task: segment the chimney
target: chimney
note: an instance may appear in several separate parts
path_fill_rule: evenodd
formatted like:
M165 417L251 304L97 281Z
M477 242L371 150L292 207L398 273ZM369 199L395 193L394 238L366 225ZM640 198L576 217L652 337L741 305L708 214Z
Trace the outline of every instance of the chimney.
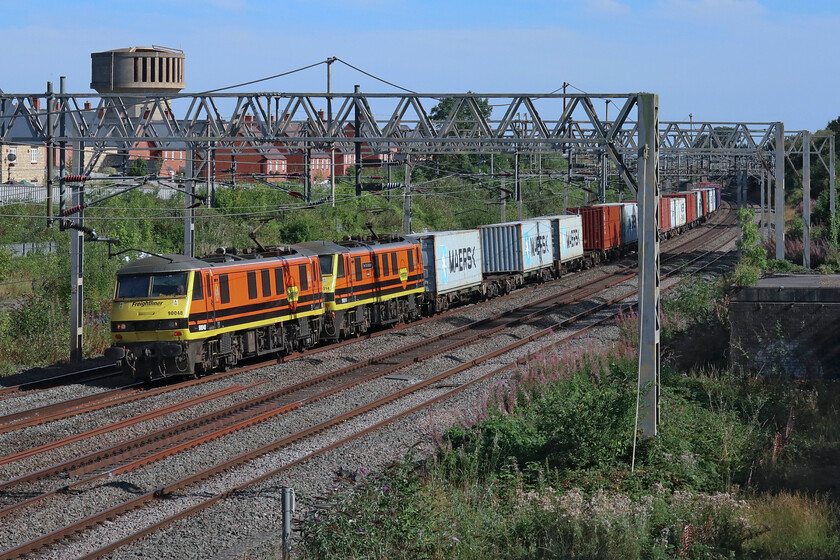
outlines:
M86 110L90 110L92 107L91 102L89 101L85 101L84 105L84 109Z
M34 110L36 111L40 111L41 107L41 102L40 98L31 98L31 102Z
M323 109L322 109L318 111L318 117L321 121L325 121L325 113Z

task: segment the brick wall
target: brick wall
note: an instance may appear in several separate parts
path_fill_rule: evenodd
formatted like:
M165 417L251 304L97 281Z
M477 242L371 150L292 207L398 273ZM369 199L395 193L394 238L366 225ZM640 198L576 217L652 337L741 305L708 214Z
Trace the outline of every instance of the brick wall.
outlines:
M817 377L840 379L840 302L780 302L732 301L730 305L730 361L736 370L763 375L781 375L798 378Z

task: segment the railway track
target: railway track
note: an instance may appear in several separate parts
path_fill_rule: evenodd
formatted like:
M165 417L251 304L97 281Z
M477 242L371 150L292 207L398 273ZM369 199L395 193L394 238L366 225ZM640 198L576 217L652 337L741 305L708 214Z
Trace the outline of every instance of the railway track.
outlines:
M439 354L510 327L534 320L548 312L557 305L588 297L609 285L615 285L632 278L633 274L625 270L622 275L614 274L606 275L594 286L567 290L505 314L457 329L449 336L443 336L435 341L428 341L348 367L345 372L329 372L301 387L289 387L270 396L266 395L263 405L272 398L277 399L265 410L255 413L256 398L245 407L253 410L243 417L229 409L226 424L221 430L231 431L245 426L237 427L237 422L265 421L268 417L287 412L283 407L299 407L346 388L386 374L426 358L421 354L413 354L425 347L424 354ZM634 290L618 298L614 298L575 316L550 326L504 347L413 385L382 399L369 403L324 422L316 424L225 462L105 510L82 520L0 553L1 558L11 557L33 551L48 543L55 542L108 519L184 489L218 473L235 468L255 458L326 430L333 426L408 395L425 389L471 367L530 343L560 328L604 310L633 295ZM166 449L159 449L144 457L134 459L138 463L125 462L108 470L106 465L91 466L89 473L74 483L53 490L48 494L52 496L105 476L112 476L148 463L150 457L157 453L168 455L181 449L180 445L190 446L224 435L221 431L193 432L192 444L188 437ZM216 494L195 508L209 506L228 495L294 466L302 459L222 494ZM43 497L25 501L0 512L3 515L41 500ZM98 557L128 541L120 540L95 552L92 557ZM705 256L701 255L669 271L669 276ZM179 517L198 510L190 508L163 522L170 523ZM318 381L341 380L325 388L317 389ZM50 473L66 472L70 469L84 469L77 463ZM684 250L693 251L703 242L689 243L683 245ZM209 417L193 423L208 425ZM157 530L156 526L144 529L141 533ZM329 446L315 453L323 453L335 446ZM472 330L481 330L481 333L463 334ZM159 434L158 439L174 436ZM4 484L0 490L14 486ZM436 351L428 350L437 343ZM139 538L140 532L130 538ZM113 449L109 456L116 456ZM396 421L397 416L387 422ZM367 432L360 432L355 438ZM261 414L267 415L259 420Z

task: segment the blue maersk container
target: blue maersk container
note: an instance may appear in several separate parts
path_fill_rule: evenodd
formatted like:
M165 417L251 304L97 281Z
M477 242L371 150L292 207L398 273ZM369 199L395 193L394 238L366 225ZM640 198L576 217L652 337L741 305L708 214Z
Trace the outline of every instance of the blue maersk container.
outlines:
M433 232L426 232L406 236L407 239L415 240L420 244L424 267L424 278L427 291L436 294L445 294L479 286L483 279L481 267L482 256L479 230L472 230Z
M584 252L583 245L583 230L582 219L580 215L554 215L552 216L544 216L539 219L548 219L551 225L553 256L554 260L563 263L569 262L582 257Z

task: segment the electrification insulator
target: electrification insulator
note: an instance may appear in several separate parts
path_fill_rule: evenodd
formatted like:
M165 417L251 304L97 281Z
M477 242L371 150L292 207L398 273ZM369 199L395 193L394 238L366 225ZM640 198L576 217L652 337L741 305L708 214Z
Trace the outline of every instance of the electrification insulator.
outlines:
M62 179L66 182L84 182L87 180L87 176L83 175L67 175Z
M78 212L84 209L86 207L83 205L77 205L72 207L68 208L61 212L60 216L64 217Z

